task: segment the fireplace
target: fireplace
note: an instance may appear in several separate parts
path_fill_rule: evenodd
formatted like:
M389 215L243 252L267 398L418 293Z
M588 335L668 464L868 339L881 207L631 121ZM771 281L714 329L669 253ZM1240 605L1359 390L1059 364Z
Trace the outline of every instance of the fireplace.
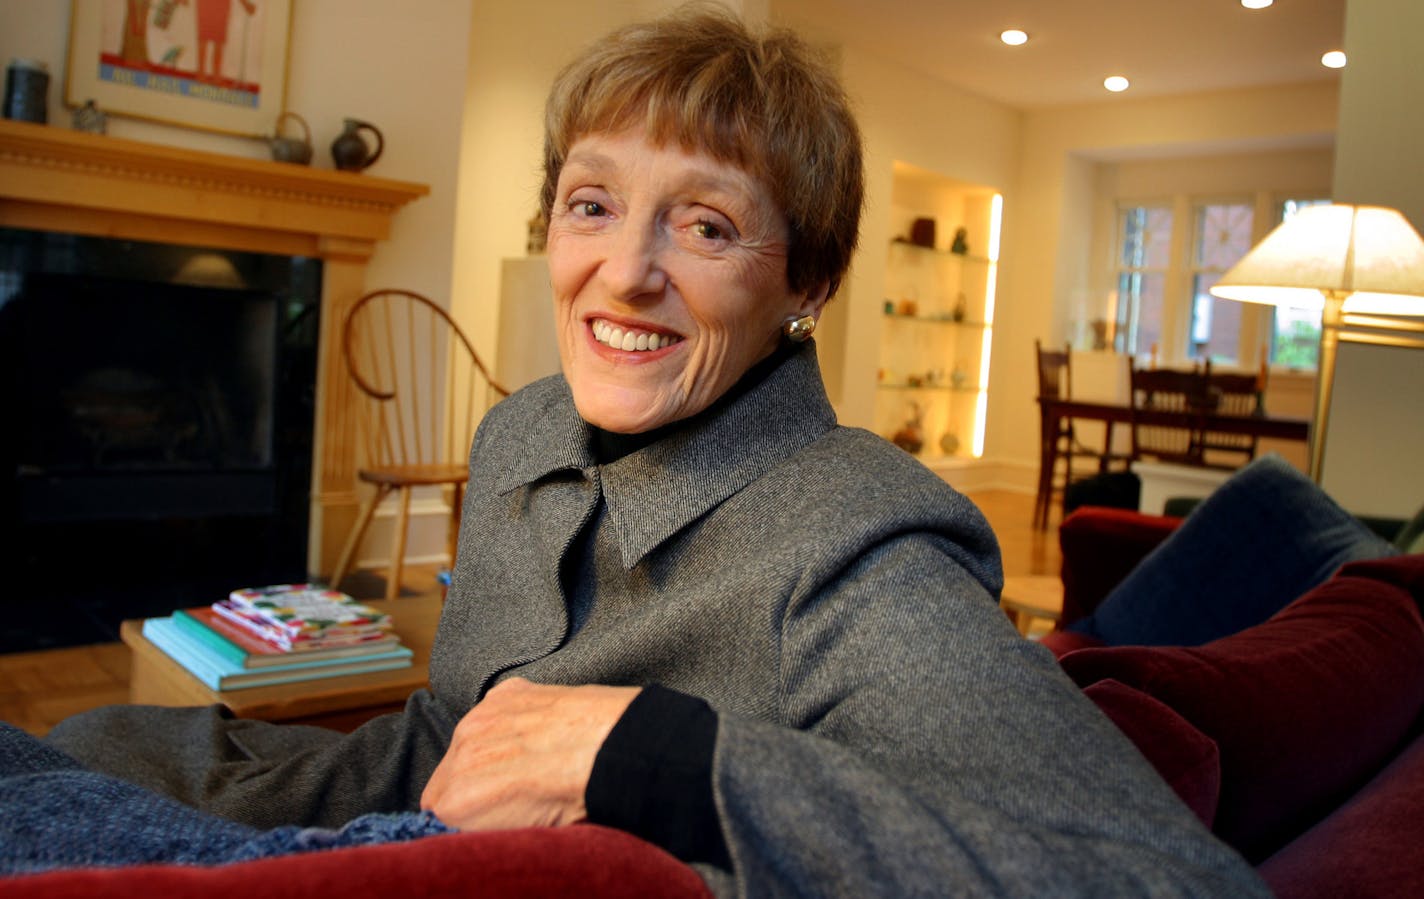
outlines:
M182 284L230 305L213 320L186 320L185 328L224 331L240 322L264 321L248 342L263 342L268 332L280 346L289 325L316 331L306 352L315 371L310 406L309 488L304 499L306 546L295 569L315 578L330 572L360 504L352 388L340 362L339 327L346 310L366 289L367 265L401 208L429 192L423 184L198 151L17 121L0 120L0 228L57 235L60 241L92 237L168 246L168 253L188 252L183 265L168 265L160 282L188 265ZM106 578L100 570L120 540L143 530L142 546L180 546L150 564L178 569L191 564L181 539L209 546L239 545L242 523L217 516L160 521L157 513L207 508L263 508L280 503L246 479L258 477L242 468L285 439L281 404L292 395L282 380L301 352L272 358L272 393L277 399L270 439L262 436L251 401L236 401L220 415L194 412L195 402L230 381L252 380L252 366L220 366L196 379L217 385L167 390L154 386L165 379L120 358L80 386L82 411L67 413L69 433L53 450L70 466L103 464L126 469L164 490L131 488L109 498L135 510L148 503L148 518L91 520L82 542L33 567L42 579L28 607L41 608L69 578ZM281 266L272 259L287 259L292 267L275 287L249 277L254 268ZM96 495L96 490L76 490L25 507L66 508ZM158 317L183 314L185 300L173 299L165 286L147 293L153 303L171 303ZM183 466L218 469L199 489ZM137 609L154 587L141 583L125 590ZM236 433L241 440L220 439L227 455L205 455L204 444ZM250 291L274 290L281 298L266 310ZM196 277L225 276L234 268L246 286ZM158 437L149 424L174 425L179 436ZM0 552L13 554L17 535L4 534ZM224 564L247 550L206 560L211 565ZM0 616L11 615L17 603L0 601ZM99 279L126 281L127 273L110 271ZM12 276L0 291L8 296L19 289ZM291 307L289 300L315 306L309 314ZM282 534L283 554L299 541ZM206 602L185 592L181 604ZM73 342L57 362L74 358ZM4 598L22 594L9 583ZM147 411L136 411L139 396L148 403ZM211 253L226 257L227 265L216 264ZM167 597L153 605L174 608Z
M0 439L0 560L11 581L0 617L0 651L115 639L119 621L213 601L235 586L295 581L306 578L321 264L319 260L0 228L0 393L10 420Z

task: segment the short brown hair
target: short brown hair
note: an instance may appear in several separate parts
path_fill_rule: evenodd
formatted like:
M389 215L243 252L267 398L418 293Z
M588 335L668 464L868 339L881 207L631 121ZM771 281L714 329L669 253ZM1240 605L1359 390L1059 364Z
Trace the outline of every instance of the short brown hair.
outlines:
M848 268L856 244L864 189L859 131L840 81L798 36L782 29L754 35L736 18L715 5L691 5L654 21L624 27L601 39L560 73L546 105L542 213L549 218L560 172L572 144L582 136L615 132L640 123L654 143L672 142L742 168L766 187L791 227L787 278L793 291L806 291L828 281L832 294Z

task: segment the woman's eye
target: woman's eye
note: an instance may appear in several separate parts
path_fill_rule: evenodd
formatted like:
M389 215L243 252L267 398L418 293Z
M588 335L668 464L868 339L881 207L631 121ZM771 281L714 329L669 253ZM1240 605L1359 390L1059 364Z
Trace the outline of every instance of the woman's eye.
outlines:
M698 220L692 227L693 233L702 238L708 240L719 240L723 239L727 236L723 228L712 222L705 220Z
M597 217L605 214L605 210L602 204L591 200L576 200L571 203L574 212L579 215L586 217Z

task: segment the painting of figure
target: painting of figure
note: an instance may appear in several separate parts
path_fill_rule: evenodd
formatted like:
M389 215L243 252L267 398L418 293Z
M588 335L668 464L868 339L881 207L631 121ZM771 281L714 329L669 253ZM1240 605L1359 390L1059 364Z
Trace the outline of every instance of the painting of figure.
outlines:
M107 111L167 119L175 117L216 130L250 133L260 124L264 129L280 114L284 95L291 0L75 0L69 66L72 98L66 99L78 106L92 98ZM174 115L186 107L194 111Z
M104 0L99 78L138 89L194 96L212 102L255 107L260 100L263 27L260 0Z

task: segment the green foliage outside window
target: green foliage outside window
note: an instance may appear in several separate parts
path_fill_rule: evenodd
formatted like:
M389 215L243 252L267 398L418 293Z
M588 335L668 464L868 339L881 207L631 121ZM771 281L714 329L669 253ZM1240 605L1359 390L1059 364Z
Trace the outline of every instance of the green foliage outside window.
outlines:
M1271 352L1271 360L1274 365L1297 369L1311 369L1316 368L1321 328L1306 321L1295 320L1290 322L1287 327L1277 328Z

